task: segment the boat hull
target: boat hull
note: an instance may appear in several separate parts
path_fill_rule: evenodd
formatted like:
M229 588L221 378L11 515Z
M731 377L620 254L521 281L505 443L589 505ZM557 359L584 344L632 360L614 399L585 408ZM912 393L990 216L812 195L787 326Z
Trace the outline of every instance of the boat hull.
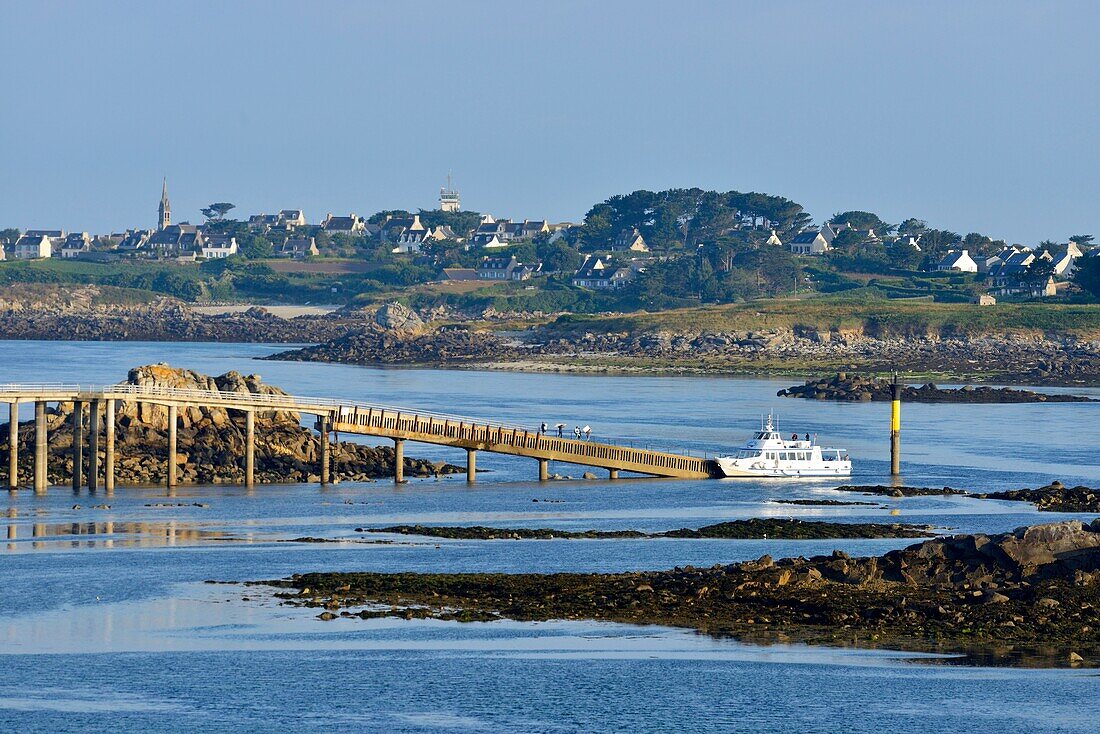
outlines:
M716 463L723 478L769 477L774 478L821 477L844 477L852 475L850 462L840 462L835 466L822 465L797 467L769 465L765 462L754 462L760 466L738 464L733 459L717 458Z

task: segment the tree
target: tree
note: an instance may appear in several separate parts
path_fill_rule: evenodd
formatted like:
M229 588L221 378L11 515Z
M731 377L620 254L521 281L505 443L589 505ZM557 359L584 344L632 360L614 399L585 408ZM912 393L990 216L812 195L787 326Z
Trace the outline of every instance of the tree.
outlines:
M918 238L928 229L926 222L915 218L910 218L903 221L897 228L897 233L902 236Z
M869 230L873 230L880 237L890 233L895 229L896 225L886 223L873 213L858 210L837 213L829 220L829 224L840 225L848 224L853 228L865 233Z
M536 243L536 251L543 264L544 272L574 272L582 263L584 259L580 252L559 240L554 242Z
M268 239L256 234L250 233L243 236L238 242L238 251L244 257L250 259L260 259L270 257L274 254L273 245Z
M1077 235L1073 235L1068 240L1078 245L1082 250L1090 248L1094 239L1093 235L1089 234L1081 234Z
M367 220L367 224L380 224L386 221L387 217L398 218L408 218L412 216L410 212L398 209L396 210L384 210L371 215Z
M1100 299L1100 256L1090 256L1092 257L1083 258L1079 261L1073 278L1075 284L1095 298Z
M234 204L226 202L216 202L200 210L208 221L222 221L227 213L231 210L235 208Z
M1028 282L1042 284L1046 283L1053 274L1054 270L1054 263L1046 258L1036 257L1027 267L1025 272L1021 273L1021 280Z
M19 229L15 228L6 228L4 229L0 229L0 241L5 241L13 243L19 239L21 233Z

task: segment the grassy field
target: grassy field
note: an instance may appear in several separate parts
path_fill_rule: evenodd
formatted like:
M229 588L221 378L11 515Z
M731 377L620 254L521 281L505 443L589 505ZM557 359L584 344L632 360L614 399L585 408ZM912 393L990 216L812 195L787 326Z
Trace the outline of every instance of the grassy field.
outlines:
M973 304L935 303L925 299L898 299L866 298L845 294L836 296L800 299L770 299L738 304L608 316L563 316L554 323L555 328L565 331L630 332L676 331L689 332L706 331L725 332L805 327L820 330L857 331L877 336L972 335L999 333L1069 335L1081 338L1100 338L1100 305L1075 305L1042 303L1000 304L982 307Z

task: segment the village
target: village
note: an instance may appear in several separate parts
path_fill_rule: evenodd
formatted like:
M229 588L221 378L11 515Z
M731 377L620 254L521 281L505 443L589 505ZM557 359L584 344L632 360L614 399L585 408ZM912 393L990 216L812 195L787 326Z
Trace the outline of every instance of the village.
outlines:
M544 218L517 220L462 210L461 195L448 178L433 210L389 210L369 216L327 213L314 224L297 208L254 214L241 221L227 217L234 204L214 203L202 210L205 223L174 222L167 184L163 181L155 227L100 234L52 229L0 230L0 261L24 261L54 258L92 263L158 263L183 265L221 260L298 261L296 272L331 272L328 264L370 259L420 267L419 282L462 283L524 283L529 291L539 279L551 276L577 289L619 292L652 268L707 257L714 259L722 247L756 251L756 269L768 270L773 262L800 269L794 279L794 293L802 282L811 284L819 262L841 272L887 272L965 275L969 300L978 305L994 305L998 297L1019 300L1054 298L1073 292L1077 267L1100 254L1091 235L1078 235L1061 244L1048 241L1032 248L977 235L947 237L911 219L899 226L886 225L871 213L855 211L815 224L792 201L753 193L744 197L776 201L798 210L797 216L771 215L766 205L738 208L734 202L720 225L694 231L697 216L680 214L672 228L674 241L650 242L643 231L657 216L652 205L624 227L599 230L589 222L606 202L594 208L584 223L552 222ZM727 253L717 255L725 270L737 270L737 260ZM878 253L881 263L872 262L869 252Z

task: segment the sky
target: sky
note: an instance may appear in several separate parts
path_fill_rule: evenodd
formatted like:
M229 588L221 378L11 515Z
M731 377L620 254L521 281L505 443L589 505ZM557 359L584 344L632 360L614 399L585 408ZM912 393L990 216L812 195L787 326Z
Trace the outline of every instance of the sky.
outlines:
M935 227L1026 243L1100 231L1100 45L1100 3L1094 1L898 2L724 1L481 2L469 0L206 2L0 0L0 226L102 232L155 225L162 178L167 177L174 220L201 221L200 208L216 200L236 203L236 216L301 207L312 223L331 213L432 208L450 170L467 209L516 218L580 221L590 206L614 194L679 187L765 192L797 200L819 221L843 209L869 210L894 223L915 216Z

